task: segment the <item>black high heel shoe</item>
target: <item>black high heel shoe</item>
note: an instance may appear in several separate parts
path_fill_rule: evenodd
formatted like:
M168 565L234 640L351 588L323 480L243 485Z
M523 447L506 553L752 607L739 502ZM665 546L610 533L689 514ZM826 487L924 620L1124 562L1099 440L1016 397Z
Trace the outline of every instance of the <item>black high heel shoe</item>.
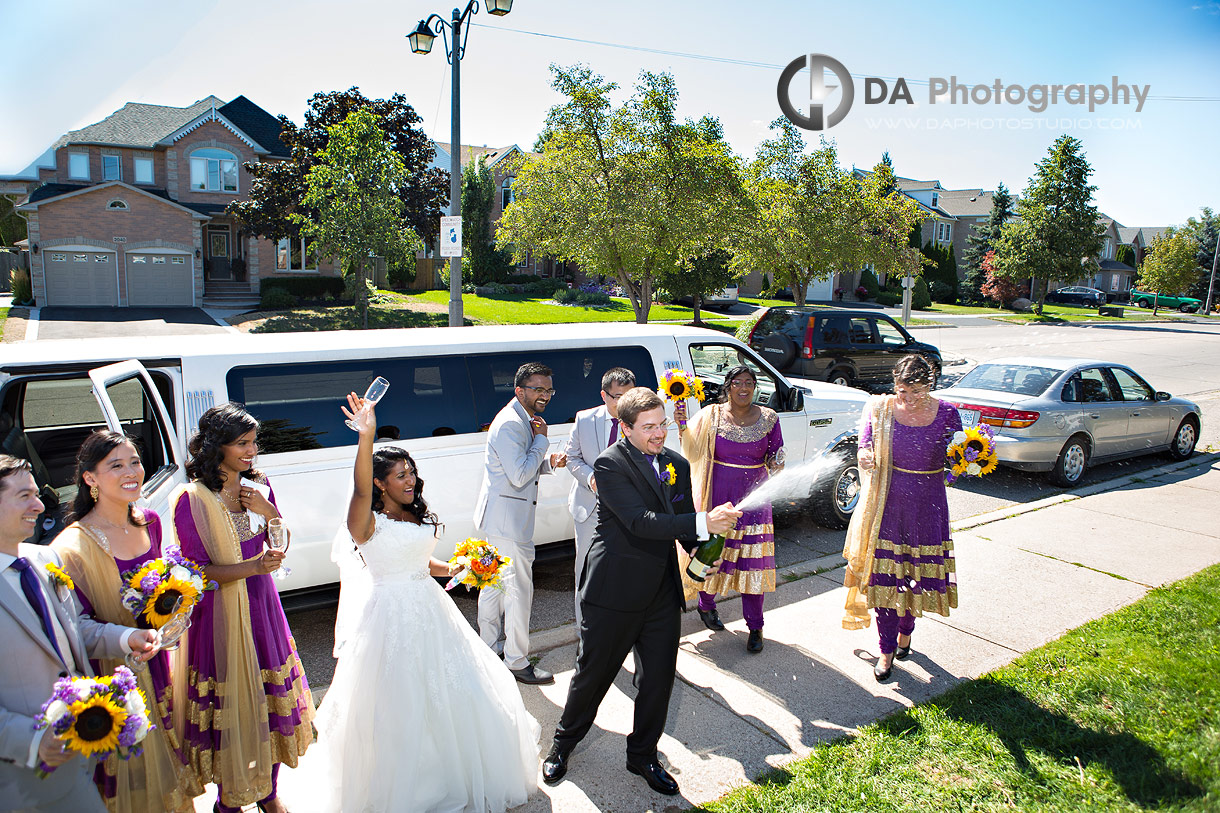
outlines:
M905 660L910 656L912 649L909 642L907 646L897 646L895 650L894 657L898 660Z

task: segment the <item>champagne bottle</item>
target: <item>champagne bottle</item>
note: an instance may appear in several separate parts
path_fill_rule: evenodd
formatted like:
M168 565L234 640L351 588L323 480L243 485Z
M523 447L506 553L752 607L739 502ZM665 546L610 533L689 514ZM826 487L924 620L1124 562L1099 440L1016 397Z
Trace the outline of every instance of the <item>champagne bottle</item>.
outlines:
M707 572L723 554L725 542L725 536L717 534L711 534L709 538L700 544L691 559L686 571L688 576L693 580L700 583L705 581Z

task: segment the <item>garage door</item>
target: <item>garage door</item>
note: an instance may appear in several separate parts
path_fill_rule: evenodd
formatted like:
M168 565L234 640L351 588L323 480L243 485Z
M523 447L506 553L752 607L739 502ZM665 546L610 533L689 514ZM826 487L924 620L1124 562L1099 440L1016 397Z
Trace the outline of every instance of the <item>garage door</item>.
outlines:
M116 256L115 252L81 251L57 251L49 249L44 252L46 295L47 305L72 305L117 306Z
M192 267L188 255L166 254L130 254L126 257L128 302L130 306L192 306Z

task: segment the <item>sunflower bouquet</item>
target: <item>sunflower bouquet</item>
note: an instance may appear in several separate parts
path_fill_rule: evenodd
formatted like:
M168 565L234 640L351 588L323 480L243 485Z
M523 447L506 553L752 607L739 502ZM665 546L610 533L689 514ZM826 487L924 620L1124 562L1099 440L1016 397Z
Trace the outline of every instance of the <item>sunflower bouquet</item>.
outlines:
M149 718L146 699L138 687L134 674L125 666L118 666L113 675L95 678L81 677L59 679L54 685L52 694L35 719L35 730L48 729L63 740L65 748L87 756L98 755L104 757L113 752L125 760L141 754L143 741L154 726ZM55 769L41 762L36 772L44 778Z
M449 562L460 565L461 569L448 582L445 589L449 591L461 583L476 589L482 589L489 586L503 590L502 580L503 572L511 563L511 558L503 555L493 546L486 541L474 538L468 538L457 546Z
M954 433L947 450L947 457L945 479L947 485L952 484L959 476L981 476L994 472L998 466L998 456L992 430L987 424L982 424Z
M206 590L217 588L216 582L208 582L201 567L177 551L170 551L161 557L149 561L139 568L122 575L125 585L121 597L123 603L131 612L139 627L147 629L160 629L170 622L177 613L189 611Z
M658 394L676 404L691 398L702 401L705 395L703 381L692 373L679 368L666 370ZM685 421L680 419L679 423L685 425Z

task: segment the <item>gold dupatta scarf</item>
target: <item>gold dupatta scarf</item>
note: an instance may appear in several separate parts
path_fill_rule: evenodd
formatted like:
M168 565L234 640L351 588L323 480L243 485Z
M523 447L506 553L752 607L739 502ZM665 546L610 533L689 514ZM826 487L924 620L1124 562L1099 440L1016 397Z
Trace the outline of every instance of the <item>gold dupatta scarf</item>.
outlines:
M254 647L247 586L243 578L221 585L213 599L212 629L216 671L214 683L210 676L196 675L200 695L212 694L217 705L210 714L192 720L203 732L219 732L219 750L200 753L186 741L186 714L197 714L188 701L188 687L191 676L186 637L176 654L174 673L174 696L182 699L174 706L174 727L186 745L186 752L202 782L217 782L223 789L223 805L237 807L264 798L271 793L273 759L268 720L268 710L261 672ZM218 496L195 480L177 490L171 499L171 515L168 525L173 533L174 544L179 547L173 516L181 499L188 499L192 520L213 565L236 565L244 561L239 536Z
M874 555L892 477L893 396L882 395L869 398L861 418L861 436L864 421L871 421L871 439L874 465L870 471L861 470L862 486L860 497L849 524L843 555L847 562L844 578L847 595L842 626L846 629L861 629L870 626L871 620L867 605L866 592L872 571Z
M143 691L151 718L156 727L144 740L142 756L123 761L112 753L103 761L105 774L116 781L116 796L104 800L110 813L140 813L160 811L193 811L192 798L203 793L203 787L175 752L180 745L174 731L165 729L164 721L173 691L168 687L164 698L157 697L149 669L134 672L138 687ZM97 618L104 621L133 627L137 625L130 611L121 602L122 578L105 537L94 529L77 522L64 529L51 546L61 557L65 569L78 589L88 597ZM100 666L103 674L110 674L124 661L120 659L101 659Z
M721 404L713 404L700 411L690 424L687 431L682 434L682 452L690 465L693 492L692 497L697 511L706 511L711 497L712 473L717 432L721 421Z

